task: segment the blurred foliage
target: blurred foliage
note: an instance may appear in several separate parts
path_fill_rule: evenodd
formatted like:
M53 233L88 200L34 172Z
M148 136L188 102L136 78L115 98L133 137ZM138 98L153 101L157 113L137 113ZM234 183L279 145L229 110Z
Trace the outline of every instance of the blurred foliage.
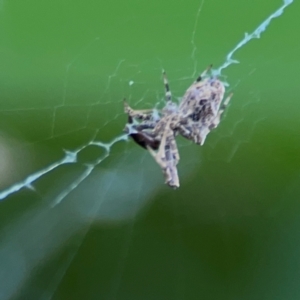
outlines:
M243 37L245 32L251 32L283 3L278 0L227 1L217 0L142 1L133 0L113 2L56 0L50 1L1 1L0 14L1 25L0 42L1 55L0 144L0 188L4 190L49 168L29 185L5 197L1 201L0 299L11 299L251 299L294 300L300 298L299 277L300 168L299 65L299 0L292 3L279 18L274 19L259 39L252 39L233 56L241 62L222 71L223 78L235 94L220 126L209 135L203 148L178 138L181 160L179 166L181 188L175 191L164 185L161 171L149 154L131 141L119 140L126 121L122 105L124 96L135 108L150 108L164 100L161 69L167 71L174 99L179 99L198 73L211 63L217 67L225 61L225 57ZM71 155L79 151L73 162L60 163L67 155ZM86 146L92 141L104 143Z

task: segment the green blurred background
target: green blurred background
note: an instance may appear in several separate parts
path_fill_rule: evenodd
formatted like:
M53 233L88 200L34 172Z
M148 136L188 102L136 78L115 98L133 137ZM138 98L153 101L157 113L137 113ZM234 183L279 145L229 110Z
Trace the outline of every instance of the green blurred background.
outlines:
M175 191L164 185L162 172L149 154L131 141L114 141L109 147L91 145L78 152L75 163L63 163L66 152L73 153L93 140L108 143L121 136L126 120L122 105L123 96L134 108L150 108L164 100L161 69L167 71L174 99L179 99L198 73L211 63L218 67L225 61L225 57L243 37L245 32L251 32L283 4L278 0L232 0L124 1L17 0L0 2L0 91L0 189L4 190L35 175L39 177L32 184L4 197L0 203L0 299L190 299L249 299L300 300L300 133L299 111L300 79L299 1L294 1L281 16L273 20L260 39L253 39L233 55L241 62L224 70L222 74L234 96L220 126L209 135L202 148L178 137L181 160L178 168L182 187ZM39 170L47 170L41 177Z

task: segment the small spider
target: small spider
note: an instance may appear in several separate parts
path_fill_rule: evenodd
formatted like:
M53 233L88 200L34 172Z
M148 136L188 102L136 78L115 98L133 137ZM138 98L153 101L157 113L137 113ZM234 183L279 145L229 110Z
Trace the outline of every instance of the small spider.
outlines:
M180 158L175 139L176 135L180 134L184 137L191 140L197 144L202 146L208 133L220 123L221 117L233 94L229 95L221 105L222 100L225 92L225 88L222 82L216 78L213 77L202 79L211 68L211 64L196 80L186 91L179 105L172 102L172 96L169 88L169 84L165 72L163 72L163 76L165 89L166 105L160 112L154 109L142 110L133 110L124 99L124 110L128 115L128 123L124 129L133 139L138 144L149 151L163 171L165 178L165 183L174 188L179 188L179 180L176 167Z

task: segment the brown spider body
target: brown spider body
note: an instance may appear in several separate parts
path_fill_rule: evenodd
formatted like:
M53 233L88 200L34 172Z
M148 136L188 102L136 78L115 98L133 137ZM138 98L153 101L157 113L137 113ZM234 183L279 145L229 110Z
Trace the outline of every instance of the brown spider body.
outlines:
M208 133L220 123L220 118L232 95L227 98L221 107L221 103L225 92L225 88L222 82L216 78L202 78L210 68L209 66L187 90L182 98L179 106L172 102L167 79L164 72L164 80L167 102L165 107L159 112L159 116L154 116L153 110L132 110L125 101L124 103L125 111L128 115L128 123L126 131L134 140L138 144L144 148L148 149L151 154L162 169L165 176L165 180L168 185L174 188L179 187L179 180L176 167L180 158L175 139L176 135L180 134L184 137L191 140L197 144L203 145ZM137 124L133 124L133 119L142 121Z

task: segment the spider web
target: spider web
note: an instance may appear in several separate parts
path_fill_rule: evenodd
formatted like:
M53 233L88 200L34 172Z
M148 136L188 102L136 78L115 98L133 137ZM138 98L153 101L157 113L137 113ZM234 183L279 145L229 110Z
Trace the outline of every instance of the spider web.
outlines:
M62 91L54 95L56 102L25 104L3 104L0 112L4 120L15 120L24 116L27 121L33 119L35 125L40 121L46 126L23 138L8 130L1 134L0 198L4 207L9 210L17 204L26 209L9 216L16 221L11 225L5 221L1 247L1 299L9 299L23 289L30 280L31 274L41 262L52 256L59 247L69 241L69 250L43 291L36 291L41 299L51 299L95 221L104 224L120 224L129 220L121 247L121 258L117 266L116 276L111 285L112 298L116 298L122 279L122 275L132 238L138 212L146 206L153 197L163 189L163 176L146 151L142 152L133 142L128 143L128 138L119 126L127 121L122 109L122 99L125 94L132 107L149 108L155 106L162 107L164 102L164 91L159 76L163 68L167 70L173 96L176 101L194 79L200 70L198 55L197 33L205 2L201 1L196 13L191 39L190 67L185 69L169 70L160 58L145 60L143 64L137 64L127 59L119 59L103 79L98 77L95 69L104 62L99 60L87 80L95 78L90 84L90 93L81 90L77 81L78 72L87 71L91 64L90 55L101 48L101 39L97 37L92 39L65 64L62 73ZM211 133L203 148L193 147L189 141L179 141L179 151L185 153L181 161L180 178L183 186L195 172L196 167L202 160L231 162L242 146L249 143L257 126L266 119L266 115L256 116L254 120L247 120L245 116L250 107L253 111L260 103L262 98L259 90L250 91L249 100L240 104L234 95L226 116L233 109L232 116L225 129L220 127ZM280 16L293 1L285 0L281 6L272 13L249 34L248 33L229 51L224 60L213 70L213 74L221 77L228 85L227 92L235 90L255 74L257 66L250 66L247 73L234 82L224 75L224 71L230 66L239 62L235 57L236 53L254 39L259 39L274 19ZM222 149L223 155L216 155L218 149ZM157 82L152 83L151 79L157 76ZM87 103L82 103L80 92ZM178 285L180 295L182 287Z

